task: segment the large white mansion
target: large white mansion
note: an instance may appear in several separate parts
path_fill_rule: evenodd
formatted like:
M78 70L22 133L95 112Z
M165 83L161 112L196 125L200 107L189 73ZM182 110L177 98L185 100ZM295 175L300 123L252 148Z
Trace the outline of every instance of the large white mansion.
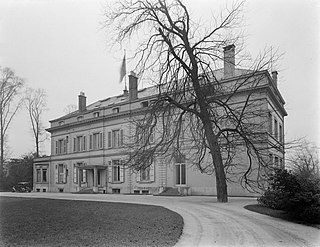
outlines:
M186 160L184 162L178 161L168 161L157 156L150 168L137 172L123 164L127 157L126 143L130 137L130 128L132 113L136 116L143 114L150 103L158 94L157 87L150 87L138 90L138 77L133 73L129 74L129 91L125 90L122 94L107 98L87 105L85 95L82 91L78 97L78 110L54 120L50 121L51 125L47 130L51 135L51 156L37 158L34 162L34 191L43 192L78 192L82 190L104 193L139 194L157 194L168 188L176 188L179 193L187 195L216 195L215 176L202 173ZM284 108L285 103L277 87L277 72L272 72L271 76L267 70L258 72L263 78L257 90L255 99L265 103L261 106L269 111L268 120L261 117L253 121L265 121L266 144L276 142L279 146L283 146L284 138L284 118L287 114ZM216 78L224 83L229 83L247 76L248 71L238 69L231 65L225 66L221 69L216 71ZM268 156L274 165L283 165L284 155L283 147L268 152ZM250 194L237 183L228 183L228 193L232 196L245 196ZM234 46L229 46L224 51L232 54L234 60ZM149 143L156 142L157 136L153 136ZM187 153L193 150L186 150Z

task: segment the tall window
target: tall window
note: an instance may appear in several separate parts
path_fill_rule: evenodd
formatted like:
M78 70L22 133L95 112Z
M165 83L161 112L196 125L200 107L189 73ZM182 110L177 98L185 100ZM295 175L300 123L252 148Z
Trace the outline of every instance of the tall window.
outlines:
M185 185L186 183L186 165L183 163L179 163L181 164L176 164L176 184L179 185Z
M280 143L283 143L283 130L282 125L279 124L279 139Z
M60 139L56 141L56 154L66 154L67 152L67 143L66 139Z
M271 136L272 132L272 115L270 111L268 114L268 127L269 133Z
M109 161L108 174L108 181L112 183L113 182L117 183L122 182L124 182L124 167L121 161L122 160L111 160L113 161Z
M274 119L274 135L275 139L278 139L278 123L276 119Z
M96 132L98 133L94 133L90 135L90 149L96 150L99 149L103 148L103 133L101 132Z
M146 132L144 127L140 126L137 126L136 133L136 141L142 145L146 144L150 144L154 143L155 136L154 131L154 129L151 130L151 132Z
M279 163L279 158L275 156L274 160L275 158L275 167L277 167L278 169Z
M114 130L109 132L108 133L108 147L112 147L115 148L123 146L123 130Z
M74 138L74 152L78 152L85 151L87 147L85 146L87 145L86 142L86 136L78 136Z
M44 166L36 166L36 183L46 183L48 182L47 178L48 166L46 165Z
M143 169L141 169L140 174L141 172L140 178L141 176L141 181L149 181L150 179L150 167L150 166Z
M62 164L58 164L57 166L56 164L56 183L66 183L67 173L66 165Z

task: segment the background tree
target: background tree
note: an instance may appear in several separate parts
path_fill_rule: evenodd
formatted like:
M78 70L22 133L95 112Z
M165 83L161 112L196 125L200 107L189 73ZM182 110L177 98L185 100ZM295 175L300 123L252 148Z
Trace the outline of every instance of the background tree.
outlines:
M266 137L257 131L267 124L251 121L255 118L267 116L266 108L262 111L259 107L260 102L252 100L255 90L263 83L265 76L261 71L268 69L273 58L267 56L267 51L254 62L248 71L242 70L247 76L230 84L220 83L221 79L215 71L223 64L235 66L235 62L221 55L224 47L233 48L231 44L236 44L239 50L242 46L242 36L236 31L241 19L242 2L236 4L222 12L206 26L202 26L193 19L184 3L179 0L168 1L162 0L137 0L135 1L120 1L112 8L107 8L105 16L107 28L113 27L116 33L114 41L122 43L132 40L138 40L134 57L137 63L135 70L139 75L151 74L148 79L158 86L158 97L149 107L144 118L134 122L137 127L136 139L129 148L130 152L130 164L138 169L149 166L156 154L168 155L181 162L187 158L181 151L184 144L194 150L192 157L188 157L202 173L215 174L218 202L227 202L228 198L227 192L226 173L236 169L231 162L241 145L245 147L240 151L247 154L249 164L243 172L242 177L245 185L252 185L252 180L248 177L253 171L253 160L257 161L259 170L268 167L265 157L266 150L258 145ZM247 93L242 104L234 104L238 95L245 88ZM159 137L154 145L150 145L149 141L154 132L158 132ZM182 136L185 130L192 139L188 144L184 143ZM258 171L258 176L264 173ZM210 163L204 161L211 159Z
M9 68L4 68L0 67L0 77L1 75L0 82L0 179L4 178L3 177L3 166L5 161L5 157L6 149L5 151L6 135L12 120L20 107L22 103L22 99L19 97L20 93L20 89L24 86L24 80L15 75L14 71Z
M64 109L64 113L66 114L69 114L77 110L78 110L77 105L73 104L71 104L67 105Z
M40 89L27 88L26 92L25 101L25 105L27 109L29 117L31 123L31 127L32 131L35 141L36 152L35 153L36 157L39 157L40 147L40 143L44 141L45 141L46 137L45 135L45 131L41 117L42 117L43 113L46 109L47 101L47 96L44 90L39 88Z
M35 158L35 154L31 153L30 154L26 154L21 157L22 158L10 159L7 163L7 165L8 173L5 179L5 185L6 189L10 189L19 182L33 182L33 159Z

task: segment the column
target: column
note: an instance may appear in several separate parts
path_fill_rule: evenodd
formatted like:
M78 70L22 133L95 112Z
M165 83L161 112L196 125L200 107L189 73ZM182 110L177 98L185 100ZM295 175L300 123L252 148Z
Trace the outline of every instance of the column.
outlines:
M93 182L93 192L98 192L98 181L97 177L98 175L98 171L97 167L94 167Z

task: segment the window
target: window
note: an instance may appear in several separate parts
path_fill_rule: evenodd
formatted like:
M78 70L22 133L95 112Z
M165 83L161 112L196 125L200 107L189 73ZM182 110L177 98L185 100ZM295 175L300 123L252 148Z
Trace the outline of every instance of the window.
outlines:
M112 111L114 113L119 113L120 109L119 107L115 107L117 108L113 108Z
M64 121L60 121L58 122L59 126L60 126L64 125Z
M85 151L86 149L86 136L78 136L74 138L74 152L78 152Z
M42 169L42 182L47 182L47 169Z
M55 169L55 173L56 183L66 183L67 181L67 166L63 164L59 164L57 165L56 165Z
M117 183L124 182L124 167L121 161L119 160L113 160L109 162L108 172L109 182L113 182Z
M48 166L46 165L44 166L36 166L36 183L46 183L48 182L47 178Z
M121 167L120 166L119 160L114 160L113 163L113 174L112 172L113 176L113 181L116 182L120 182Z
M87 181L87 171L84 169L79 169L79 171L80 179L81 183L86 183Z
M186 183L186 165L183 163L179 164L176 164L176 184L179 185L185 185Z
M280 159L280 168L284 168L283 159L280 158L279 161Z
M150 167L146 167L148 168L145 168L140 171L141 175L141 181L149 181L150 179Z
M114 130L110 132L108 132L108 147L112 147L115 148L123 146L123 130Z
M278 167L279 163L279 158L275 156L274 161L275 159L275 165L274 163L275 167L279 168Z
M278 123L276 119L274 119L274 135L275 139L278 139Z
M270 134L272 134L272 115L270 111L268 114L268 129Z
M283 143L283 132L282 125L279 124L279 139L280 143Z
M270 152L269 157L269 164L272 165L273 165L273 156Z
M66 139L60 139L56 141L56 154L66 154L67 152L67 143Z
M150 131L146 131L144 130L146 129L141 126L137 126L136 135L136 139L137 143L138 143L142 145L155 143L154 142L155 139L154 128L150 129L147 129ZM150 132L151 130L151 134Z
M103 133L101 132L97 132L99 133L94 133L90 135L90 141L89 148L95 150L103 148Z
M79 116L78 118L77 116L77 120L78 122L83 120L83 116Z
M36 169L36 182L40 183L41 181L41 169Z
M141 105L144 109L145 108L149 106L149 102L147 101L145 101L141 103Z
M96 118L100 116L100 113L98 112L94 112L93 115L94 118Z

